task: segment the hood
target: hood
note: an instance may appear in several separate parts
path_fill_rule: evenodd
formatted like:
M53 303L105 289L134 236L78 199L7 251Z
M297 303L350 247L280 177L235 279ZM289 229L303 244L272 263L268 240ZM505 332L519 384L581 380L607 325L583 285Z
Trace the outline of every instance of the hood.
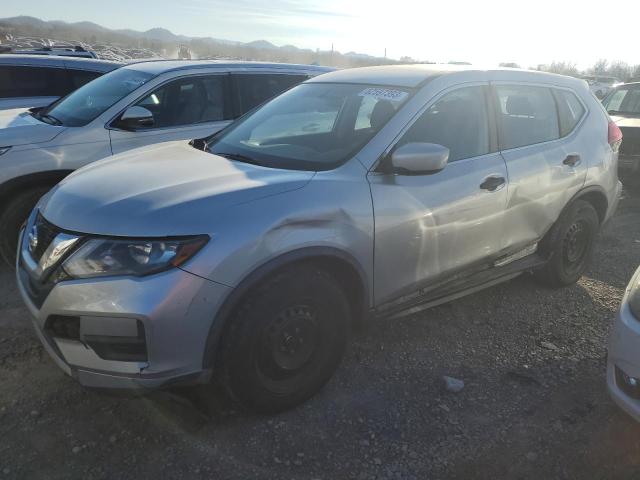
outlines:
M611 118L619 127L623 127L640 128L640 117L635 116L633 117L629 117L616 115L612 115Z
M0 111L0 146L13 146L42 143L52 140L63 131L66 127L51 125L43 122L31 116L27 110L21 109L8 110Z
M75 172L60 183L42 203L41 212L48 221L64 229L77 232L115 236L157 237L214 233L216 216L238 204L300 188L310 181L315 172L271 169L229 160L193 148L186 142L169 142L131 151L90 165Z

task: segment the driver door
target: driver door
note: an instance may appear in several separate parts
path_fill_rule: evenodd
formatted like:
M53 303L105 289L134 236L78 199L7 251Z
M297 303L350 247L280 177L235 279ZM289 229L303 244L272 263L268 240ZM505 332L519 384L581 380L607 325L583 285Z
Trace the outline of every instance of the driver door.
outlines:
M377 306L450 278L458 273L470 270L494 257L499 253L503 231L503 218L507 197L507 177L506 165L496 147L494 122L490 121L487 87L482 85L454 89L444 94L429 106L406 131L393 148L412 142L423 142L443 145L450 149L449 163L442 171L428 175L406 175L395 173L370 172L369 178L375 214L375 250L374 255L375 281L375 302Z
M113 154L155 143L178 140L187 140L209 136L224 128L232 121L232 107L229 101L229 74L214 74L183 77L169 82L157 88L140 100L130 106L142 106L153 113L154 119L154 126L129 131L118 127L116 119L110 126L111 149Z

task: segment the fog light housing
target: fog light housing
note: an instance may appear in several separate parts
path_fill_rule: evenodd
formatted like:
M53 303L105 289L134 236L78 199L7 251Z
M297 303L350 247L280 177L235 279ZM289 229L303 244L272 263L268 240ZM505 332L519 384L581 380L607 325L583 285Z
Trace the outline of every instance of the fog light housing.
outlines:
M133 362L146 362L148 359L144 325L140 320L137 320L137 333L136 337L130 336L92 335L83 335L84 342L101 358L105 360Z
M615 377L617 386L627 395L633 399L640 400L640 379L629 375L616 365L615 368Z
M52 337L57 338L61 338L80 341L80 317L74 316L56 315L52 315L47 318L45 326L45 331Z

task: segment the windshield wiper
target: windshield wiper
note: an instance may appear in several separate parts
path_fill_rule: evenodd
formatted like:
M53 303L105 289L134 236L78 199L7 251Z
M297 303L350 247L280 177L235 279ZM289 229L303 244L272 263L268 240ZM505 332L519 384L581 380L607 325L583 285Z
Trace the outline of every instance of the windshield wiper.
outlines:
M606 112L610 114L610 115L627 116L640 116L640 112L623 111L615 110L609 110Z
M38 113L36 118L40 119L52 125L59 126L63 125L61 121L55 117L49 114Z
M215 152L209 152L216 155L233 160L239 161L245 163L261 166L263 165L256 160L250 157L240 154L235 153Z

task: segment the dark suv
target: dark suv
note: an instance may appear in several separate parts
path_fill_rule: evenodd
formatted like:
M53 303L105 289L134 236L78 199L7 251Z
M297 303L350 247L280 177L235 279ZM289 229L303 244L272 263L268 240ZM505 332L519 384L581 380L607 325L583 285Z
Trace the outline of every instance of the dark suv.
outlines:
M603 101L604 106L614 122L618 125L623 134L623 140L620 148L619 157L619 166L624 173L630 173L636 179L640 179L640 82L619 85L613 89Z

